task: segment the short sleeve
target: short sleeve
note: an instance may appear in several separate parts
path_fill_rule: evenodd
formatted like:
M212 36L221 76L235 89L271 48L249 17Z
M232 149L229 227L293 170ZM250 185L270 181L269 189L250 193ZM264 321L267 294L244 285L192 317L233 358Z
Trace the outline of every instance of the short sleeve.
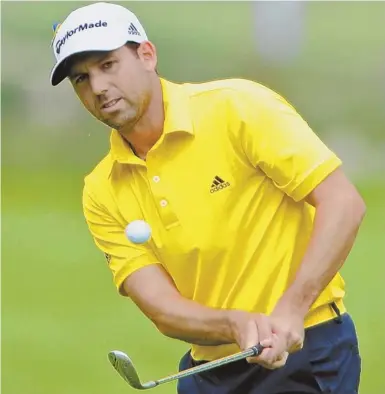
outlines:
M252 84L238 95L235 100L237 111L241 121L237 128L242 149L253 166L257 166L273 181L276 186L296 201L303 199L321 182L342 163L335 153L325 145L293 107L281 96L269 89L257 84Z
M139 269L149 265L158 263L150 248L143 245L138 245L130 243L126 238L123 226L110 214L106 208L97 202L95 197L90 192L85 184L83 191L83 210L86 221L91 234L96 245L105 255L108 265L113 275L114 282L118 290L122 295L126 295L122 289L122 285L125 279L134 272Z

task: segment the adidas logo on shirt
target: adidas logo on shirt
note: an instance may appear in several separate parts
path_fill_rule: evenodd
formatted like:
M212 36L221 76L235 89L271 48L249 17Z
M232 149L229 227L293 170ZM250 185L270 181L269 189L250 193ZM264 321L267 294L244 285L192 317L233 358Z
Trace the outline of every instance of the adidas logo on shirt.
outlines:
M133 23L131 23L128 29L128 33L132 35L139 35L140 37L140 33L139 32Z
M230 186L230 182L226 182L218 176L215 176L215 177L211 185L210 192L210 193L214 193L219 191L225 188Z

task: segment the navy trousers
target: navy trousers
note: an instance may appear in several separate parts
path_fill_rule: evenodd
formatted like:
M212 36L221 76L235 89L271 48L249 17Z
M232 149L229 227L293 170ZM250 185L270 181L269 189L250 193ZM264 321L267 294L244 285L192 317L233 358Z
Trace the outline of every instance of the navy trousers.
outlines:
M310 328L305 331L305 339L303 349L296 353L290 355L285 366L276 370L268 370L256 364L250 364L243 360L214 369L197 375L184 378L178 381L178 394L317 394L322 393L345 394L358 394L361 370L361 363L355 326L349 314L345 313L338 318ZM199 364L191 358L190 351L181 358L180 371Z

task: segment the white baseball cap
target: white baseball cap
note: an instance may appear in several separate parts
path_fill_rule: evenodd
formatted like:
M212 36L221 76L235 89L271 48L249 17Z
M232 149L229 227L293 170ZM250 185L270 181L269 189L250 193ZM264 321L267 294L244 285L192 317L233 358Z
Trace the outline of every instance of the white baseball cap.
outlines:
M71 56L78 53L90 51L110 51L118 49L128 42L133 42L140 43L148 40L147 36L143 27L135 15L127 9L119 5L110 3L98 2L77 9L70 13L63 23L57 25L52 43L53 50L56 59L56 63L52 70L50 79L53 86L57 85L67 77L65 66L65 61Z

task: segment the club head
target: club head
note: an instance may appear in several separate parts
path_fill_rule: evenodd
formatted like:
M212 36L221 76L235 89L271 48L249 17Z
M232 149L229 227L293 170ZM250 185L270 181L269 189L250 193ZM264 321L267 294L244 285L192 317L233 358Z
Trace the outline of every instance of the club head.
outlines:
M116 350L108 353L108 359L115 369L126 382L130 384L133 388L141 390L148 389L155 387L157 384L154 380L143 384L140 381L139 377L131 360L126 354L120 351Z

